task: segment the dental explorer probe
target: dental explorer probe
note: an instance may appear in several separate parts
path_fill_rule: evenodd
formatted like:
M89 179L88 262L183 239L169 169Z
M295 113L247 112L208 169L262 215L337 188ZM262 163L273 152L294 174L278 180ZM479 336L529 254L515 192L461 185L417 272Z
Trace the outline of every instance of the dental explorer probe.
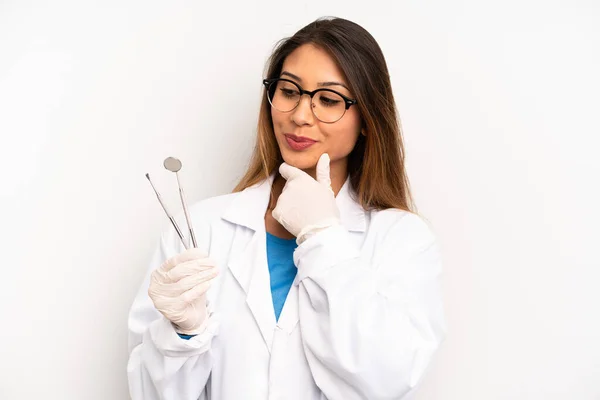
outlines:
M166 169L176 174L177 182L179 189L180 196L182 205L184 212L190 235L192 244L195 249L197 244L193 228L189 214L187 205L183 189L181 185L178 173L181 170L182 164L180 160L173 157L169 157L165 159L163 164Z
M146 177L150 183L158 199L158 200L166 214L170 220L178 235L183 245L186 250L188 249L188 246L179 227L174 219L168 211L159 193L156 189L152 182L148 173L146 173Z

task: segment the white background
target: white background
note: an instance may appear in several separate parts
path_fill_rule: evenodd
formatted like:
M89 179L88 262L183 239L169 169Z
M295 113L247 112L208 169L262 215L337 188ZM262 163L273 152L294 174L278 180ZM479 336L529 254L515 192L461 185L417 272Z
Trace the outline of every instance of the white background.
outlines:
M443 247L445 262L444 288L449 334L424 381L419 400L600 399L600 211L600 160L596 153L600 145L600 4L596 1L338 1L198 2L186 1L0 1L0 248L0 399L126 399L126 317L159 233L168 223L144 176L147 171L175 207L177 198L175 178L161 167L166 156L179 156L184 165L181 176L190 202L230 191L243 172L253 144L264 64L275 42L322 15L335 15L357 21L374 35L386 55L406 137L409 171L420 212L432 223Z

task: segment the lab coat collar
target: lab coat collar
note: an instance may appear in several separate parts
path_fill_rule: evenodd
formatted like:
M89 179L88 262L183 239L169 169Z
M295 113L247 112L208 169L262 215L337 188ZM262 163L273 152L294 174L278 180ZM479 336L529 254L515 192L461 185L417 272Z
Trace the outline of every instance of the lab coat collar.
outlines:
M274 173L267 179L240 192L232 201L222 216L223 219L236 225L235 233L232 246L235 255L228 261L228 268L246 293L246 301L260 330L268 350L271 351L275 327L281 329L290 334L299 321L297 293L298 289L297 285L292 285L280 317L279 322L276 322L272 304L269 273L267 265L266 238L264 216L269 203L271 188L275 177ZM342 223L349 231L364 232L366 228L365 213L362 207L353 198L353 192L348 178L336 197Z
M222 218L236 225L241 225L256 231L260 231L265 229L264 222L264 216L269 203L271 188L276 174L272 174L269 178L263 181L245 189L238 194L223 214ZM362 232L366 231L365 211L360 204L355 200L356 194L348 177L336 197L336 201L340 214L341 221L343 225L347 230L357 232Z

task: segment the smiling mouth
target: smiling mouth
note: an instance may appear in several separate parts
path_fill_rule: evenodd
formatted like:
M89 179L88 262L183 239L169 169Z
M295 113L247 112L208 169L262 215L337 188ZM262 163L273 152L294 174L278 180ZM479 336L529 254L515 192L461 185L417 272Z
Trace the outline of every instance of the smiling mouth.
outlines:
M311 142L313 143L317 141L309 138L299 136L292 134L284 134L285 137L293 140L298 143Z
M316 141L311 139L305 138L290 134L285 134L286 141L289 147L294 150L299 151L304 150L310 147L316 143Z

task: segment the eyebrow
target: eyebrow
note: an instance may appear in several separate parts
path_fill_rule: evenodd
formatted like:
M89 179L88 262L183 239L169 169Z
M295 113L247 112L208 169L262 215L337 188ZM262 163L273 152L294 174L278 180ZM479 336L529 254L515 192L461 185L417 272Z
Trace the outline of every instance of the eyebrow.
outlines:
M343 87L349 91L350 93L350 89L344 84L339 82L331 81L327 81L325 82L318 82L318 86L324 87L333 86L339 86ZM286 71L282 71L280 75L281 76L287 76L292 78L296 80L301 83L302 79L296 75Z

